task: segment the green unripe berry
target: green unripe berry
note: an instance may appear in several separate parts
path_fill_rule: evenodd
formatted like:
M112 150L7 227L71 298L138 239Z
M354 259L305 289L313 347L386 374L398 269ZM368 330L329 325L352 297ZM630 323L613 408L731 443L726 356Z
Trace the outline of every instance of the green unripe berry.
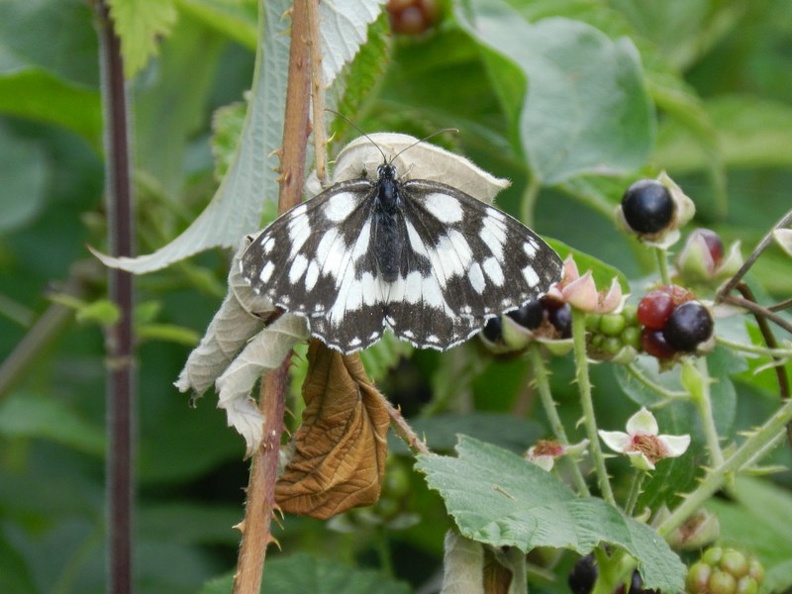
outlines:
M738 580L736 588L735 594L758 594L759 587L755 579L750 576L751 575L746 575Z
M746 556L741 552L734 549L725 549L719 563L720 568L727 572L737 579L739 579L748 574L749 570L749 562Z
M703 561L698 561L689 568L686 578L686 591L691 594L697 594L707 592L709 587L709 580L712 574L712 567Z
M709 580L709 594L735 594L737 585L737 580L730 574L724 571L719 570L715 570Z
M602 316L599 314L588 314L585 319L586 325L586 329L590 332L595 333L600 330L600 323Z
M712 547L703 552L701 557L701 561L705 563L714 567L718 565L720 561L723 554L723 549L720 547Z
M640 350L641 330L636 326L627 326L621 334L621 341L623 345L627 346L631 346L637 350Z
M619 314L606 314L601 316L599 327L601 332L607 336L616 337L626 328L626 322L623 316Z
M608 337L602 342L601 349L602 351L609 355L616 355L621 349L623 345L620 339L616 337Z
M624 319L627 325L637 325L637 307L634 305L628 305L623 308L621 315Z
M749 575L760 585L764 582L765 572L763 565L755 558L751 558L749 565Z

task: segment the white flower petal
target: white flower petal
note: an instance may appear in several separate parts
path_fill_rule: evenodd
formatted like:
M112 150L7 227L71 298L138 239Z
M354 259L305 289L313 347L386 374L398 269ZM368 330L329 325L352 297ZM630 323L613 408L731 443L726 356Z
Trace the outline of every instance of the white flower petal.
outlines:
M626 450L631 440L630 435L619 431L609 431L599 430L598 432L600 437L607 446L612 450L621 453L626 453Z
M532 457L528 460L542 469L548 472L552 470L554 466L554 457L549 455L543 455L545 454Z
M658 440L663 446L665 450L664 457L678 457L685 453L690 443L691 439L690 435L659 435Z
M627 432L631 435L651 435L656 436L659 430L657 422L653 414L647 409L644 407L629 419L626 425Z

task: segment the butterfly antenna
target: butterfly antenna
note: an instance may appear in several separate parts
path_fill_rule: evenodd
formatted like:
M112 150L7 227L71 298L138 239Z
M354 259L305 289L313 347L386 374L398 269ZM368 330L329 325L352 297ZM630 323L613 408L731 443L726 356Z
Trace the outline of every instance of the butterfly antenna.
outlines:
M413 143L404 148L400 151L391 159L391 164L399 156L403 153L417 145L421 143L425 142L434 137L447 132L451 132L458 133L460 129L454 128L445 128L434 132L428 135L421 139L417 140Z
M379 145L366 133L361 129L351 120L342 114L330 108L326 108L325 111L329 112L342 119L343 120L357 131L371 142L382 156L384 162L387 162L387 158L385 154Z

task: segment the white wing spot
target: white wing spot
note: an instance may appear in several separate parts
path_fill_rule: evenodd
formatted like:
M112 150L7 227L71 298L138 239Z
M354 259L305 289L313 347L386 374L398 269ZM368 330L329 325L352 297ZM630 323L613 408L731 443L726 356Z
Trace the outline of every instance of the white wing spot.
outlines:
M532 240L528 240L523 245L523 249L526 254L527 255L532 258L536 256L538 245Z
M427 210L437 219L441 222L447 224L451 224L460 222L464 215L462 206L458 200L452 196L446 194L436 193L431 193L426 196L424 200L424 204Z
M361 344L363 342L362 341L359 337L355 337L348 342L348 346L353 347L353 348Z
M440 338L435 335L430 335L426 337L425 341L428 343L435 343L435 344L440 342Z
M367 219L361 230L357 240L355 243L352 254L353 261L357 261L368 252L370 236L371 236L371 223L370 219Z
M328 199L323 210L324 215L331 221L336 222L340 222L347 218L357 206L357 202L354 194L350 192L345 192L335 195Z
M289 271L289 283L294 284L301 278L308 266L308 261L306 257L301 254L299 254L293 261Z
M305 287L306 291L311 291L314 287L319 277L319 267L316 260L312 260L307 270L305 281Z
M537 286L540 280L538 275L536 271L533 266L529 265L522 269L522 271L525 279L528 285L533 288Z
M498 262L494 257L489 257L482 264L482 268L486 274L495 285L499 287L503 285L504 281L503 271L500 264Z
M409 241L414 252L425 257L429 257L426 247L412 223L408 220L405 220Z
M275 268L275 267L272 261L268 261L261 270L259 274L259 278L262 283L268 283Z
M302 212L296 213L303 210L302 206L294 210L290 216L292 217L288 224L289 236L292 243L290 250L290 258L294 258L299 252L311 234L311 226L307 216Z
M271 235L262 245L261 247L264 254L267 255L271 252L275 244L275 238Z
M482 269L478 262L474 262L468 272L468 279L473 289L479 294L483 294L486 287L486 283Z
M501 222L494 218L491 213L482 220L482 227L479 233L481 239L492 252L495 257L499 260L503 260L503 249L506 242L506 235L505 228Z

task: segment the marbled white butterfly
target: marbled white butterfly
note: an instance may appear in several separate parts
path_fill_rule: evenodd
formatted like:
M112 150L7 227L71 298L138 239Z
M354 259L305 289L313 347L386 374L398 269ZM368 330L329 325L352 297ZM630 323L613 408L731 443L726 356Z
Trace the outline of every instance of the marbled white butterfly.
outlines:
M385 328L417 347L444 350L461 343L480 331L488 319L519 307L542 294L560 278L562 263L557 254L532 231L511 217L460 190L440 182L400 177L393 162L383 155L385 161L377 168L376 175L336 183L315 197L284 213L260 233L240 259L241 274L256 293L266 295L276 306L307 319L311 333L333 348L347 354L365 348L380 340Z

